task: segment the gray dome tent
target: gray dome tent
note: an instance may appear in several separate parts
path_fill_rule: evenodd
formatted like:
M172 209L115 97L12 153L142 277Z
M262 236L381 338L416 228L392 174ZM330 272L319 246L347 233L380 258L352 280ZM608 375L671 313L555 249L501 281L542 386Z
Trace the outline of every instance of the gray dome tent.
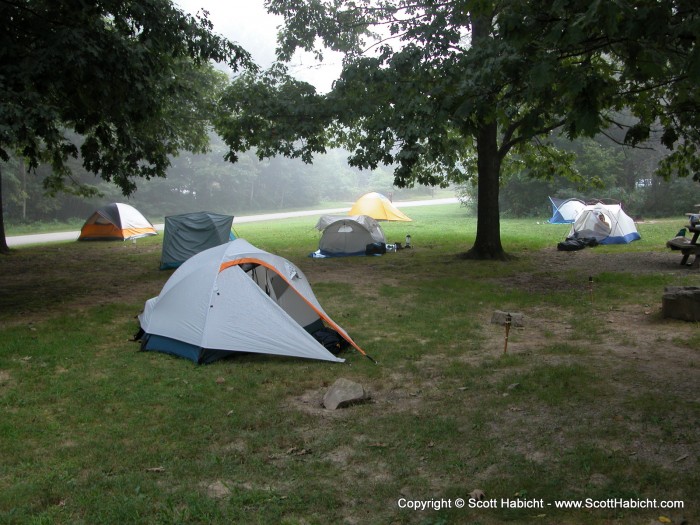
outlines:
M568 238L594 238L600 244L626 244L641 238L634 222L622 209L621 204L609 204L597 203L584 208L573 223Z
M386 238L384 232L375 219L365 215L353 216L338 216L327 215L320 217L315 228L323 232L319 244L319 250L312 255L319 257L331 257L361 255L365 256L367 245L375 243L386 243Z

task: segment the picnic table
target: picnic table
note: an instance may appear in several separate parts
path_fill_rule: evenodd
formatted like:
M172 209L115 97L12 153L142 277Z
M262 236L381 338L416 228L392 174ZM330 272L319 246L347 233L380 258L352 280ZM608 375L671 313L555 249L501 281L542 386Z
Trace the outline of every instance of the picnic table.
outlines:
M686 213L686 215L689 219L689 223L687 227L688 231L694 235L686 246L680 248L682 255L681 265L688 265L696 268L700 268L700 246L698 243L698 239L700 236L700 213ZM692 254L695 257L691 263L687 262ZM695 206L700 208L700 204Z

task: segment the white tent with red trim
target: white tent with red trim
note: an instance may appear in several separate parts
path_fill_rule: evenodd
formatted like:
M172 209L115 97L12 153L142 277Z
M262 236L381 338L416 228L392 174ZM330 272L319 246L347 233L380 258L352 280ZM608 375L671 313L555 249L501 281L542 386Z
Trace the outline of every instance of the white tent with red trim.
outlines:
M255 247L242 238L205 250L191 257L172 274L157 297L149 299L139 317L141 331L138 337L142 343L142 349L160 351L184 357L198 363L208 363L237 352L268 354L343 362L313 337L313 333L326 327L330 327L362 354L366 355L342 328L330 318L318 302L307 279L301 270L288 260Z

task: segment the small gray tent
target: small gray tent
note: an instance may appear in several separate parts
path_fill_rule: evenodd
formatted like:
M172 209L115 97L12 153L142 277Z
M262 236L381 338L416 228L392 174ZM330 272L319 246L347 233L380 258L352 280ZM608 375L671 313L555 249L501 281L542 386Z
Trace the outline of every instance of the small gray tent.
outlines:
M160 269L177 268L193 255L210 248L224 244L235 238L232 229L233 216L226 215L209 212L196 212L165 217L164 234Z
M318 250L310 256L315 257L337 257L344 256L365 255L367 246L374 243L386 243L385 234L376 220L368 216L363 215L355 216L338 216L324 215L319 218L315 228L322 232Z

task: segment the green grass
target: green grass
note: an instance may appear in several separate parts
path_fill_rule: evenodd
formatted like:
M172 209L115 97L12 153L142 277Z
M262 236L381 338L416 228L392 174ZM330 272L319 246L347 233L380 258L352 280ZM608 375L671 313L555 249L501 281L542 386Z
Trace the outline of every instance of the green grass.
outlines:
M507 523L638 524L667 516L676 523L700 520L697 502L700 410L697 325L666 320L638 311L646 304L657 305L664 285L699 285L699 273L670 264L669 271L643 273L596 269L594 301L607 307L592 310L585 276L572 265L553 270L545 261L569 228L514 220L503 221L503 244L516 259L506 263L466 261L456 256L472 246L476 225L457 205L407 209L415 222L385 225L388 238L399 242L409 232L416 248L381 257L316 260L306 257L318 244L313 218L240 224L237 233L256 245L291 259L306 273L323 308L380 364L376 366L356 353L346 353L347 365L248 354L202 367L164 354L139 352L132 338L144 300L156 295L171 273L158 271L161 237L130 243L62 243L18 249L0 262L0 524L247 523L324 524L331 523ZM684 500L683 511L601 509L597 510L455 509L420 511L399 508L398 499L427 500L466 498L477 487L490 498L603 499L615 497ZM329 413L318 405L325 389L341 376L362 383L371 395L371 402ZM627 246L595 248L595 256L661 252L673 221L639 225L644 240ZM503 352L503 328L489 323L494 308L525 312L526 327L511 330L508 352ZM610 317L625 314L637 322L623 333Z
M13 223L5 223L6 234L9 236L26 235L41 233L46 233L70 231L79 231L86 220L73 219L65 221L58 221L38 222L29 224Z

